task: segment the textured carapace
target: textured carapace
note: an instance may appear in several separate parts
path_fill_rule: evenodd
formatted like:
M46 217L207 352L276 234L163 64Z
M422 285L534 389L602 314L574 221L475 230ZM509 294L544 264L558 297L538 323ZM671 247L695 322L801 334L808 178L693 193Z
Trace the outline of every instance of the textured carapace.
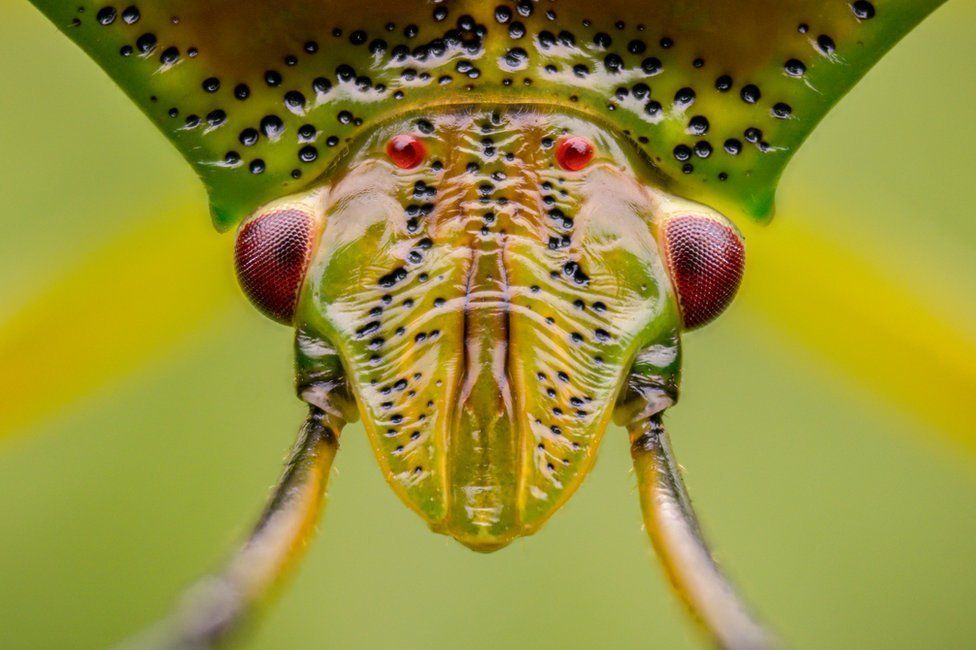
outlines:
M727 212L740 210L762 219L771 213L774 185L788 159L830 107L896 41L943 0L689 0L519 1L333 0L158 0L117 5L105 0L31 0L105 68L168 135L199 172L210 191L217 227L230 229L263 203L310 186L349 150L350 143L376 125L409 111L464 104L528 104L577 108L631 140L661 172L674 192Z
M235 268L242 289L256 307L270 317L284 323L291 323L313 243L314 216L299 207L284 207L265 212L243 224L238 233L235 245Z
M743 242L731 224L711 217L696 215L683 215L668 219L662 228L667 262L680 304L684 327L689 330L700 327L720 315L731 302L737 291L744 271L745 253Z

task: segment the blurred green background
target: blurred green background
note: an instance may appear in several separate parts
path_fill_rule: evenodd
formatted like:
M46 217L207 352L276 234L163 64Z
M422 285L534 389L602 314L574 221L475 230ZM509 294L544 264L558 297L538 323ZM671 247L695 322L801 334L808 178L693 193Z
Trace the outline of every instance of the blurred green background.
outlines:
M686 337L683 397L667 421L699 512L726 568L754 604L790 644L799 648L976 648L976 221L972 208L976 139L976 5L965 0L950 0L882 62L826 120L788 170L780 190L778 218L770 228L748 228L750 267L741 298L718 324ZM234 287L227 238L211 233L202 190L177 154L110 82L24 1L0 0L0 509L0 648L99 648L120 640L165 613L183 586L217 564L257 513L303 414L291 388L291 334L253 312ZM579 493L541 533L487 557L431 532L386 487L358 424L345 430L323 525L304 563L244 648L579 648L699 648L700 639L669 592L642 530L624 431L609 430L597 468Z

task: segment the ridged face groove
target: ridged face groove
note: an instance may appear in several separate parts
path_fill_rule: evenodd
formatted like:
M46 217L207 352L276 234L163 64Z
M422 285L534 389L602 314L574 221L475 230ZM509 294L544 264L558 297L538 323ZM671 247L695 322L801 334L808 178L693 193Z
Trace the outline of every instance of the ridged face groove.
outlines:
M659 338L673 346L677 323L668 281L649 224L649 199L631 167L630 153L613 136L585 120L524 107L444 110L387 125L368 138L329 192L335 212L325 214L326 228L306 288L321 335L339 350L382 467L398 493L437 528L478 549L489 550L537 529L573 492L587 472L636 352ZM403 135L420 139L429 153L421 167L405 169L388 160L386 144ZM574 136L585 138L594 148L593 160L581 170L564 170L557 160L556 142Z

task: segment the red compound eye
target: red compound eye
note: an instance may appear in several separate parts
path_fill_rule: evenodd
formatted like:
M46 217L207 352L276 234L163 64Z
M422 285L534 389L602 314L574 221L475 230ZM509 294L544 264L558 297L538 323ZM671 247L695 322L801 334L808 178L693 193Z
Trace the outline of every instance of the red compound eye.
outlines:
M744 263L744 245L737 233L729 226L714 219L701 216L686 215L671 219L664 226L666 261L676 288L685 328L692 329L706 324L721 314L734 298L742 278Z
M398 167L405 169L412 169L416 167L423 161L427 154L426 149L422 141L411 135L397 135L390 140L387 146L387 153L392 162Z
M313 223L311 215L299 209L283 209L265 214L244 224L238 233L235 248L235 266L239 281L246 295L257 308L273 319L285 323L290 323L293 318L299 292L310 255Z
M563 138L557 146L556 153L556 161L562 168L568 171L578 171L584 168L592 159L594 155L594 148L590 141L584 138L576 136Z

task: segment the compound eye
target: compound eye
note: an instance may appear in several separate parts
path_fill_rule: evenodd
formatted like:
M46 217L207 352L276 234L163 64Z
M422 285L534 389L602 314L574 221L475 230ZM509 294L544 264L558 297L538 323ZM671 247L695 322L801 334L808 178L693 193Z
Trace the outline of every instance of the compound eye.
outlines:
M235 245L235 266L240 285L252 303L262 312L273 319L287 324L292 322L300 290L310 256L313 225L312 215L301 209L282 209L270 211L247 222L239 230Z
M579 171L588 165L594 157L595 150L591 142L585 138L577 136L571 136L562 139L558 144L556 150L556 161L562 169L569 171Z
M666 262L676 288L685 329L693 329L706 324L721 314L734 298L742 279L745 255L743 242L738 234L731 226L716 219L698 215L684 215L669 219L663 227Z
M402 169L411 169L415 168L422 163L427 154L426 148L421 140L411 135L404 134L392 137L386 147L387 154L393 163L398 167Z

